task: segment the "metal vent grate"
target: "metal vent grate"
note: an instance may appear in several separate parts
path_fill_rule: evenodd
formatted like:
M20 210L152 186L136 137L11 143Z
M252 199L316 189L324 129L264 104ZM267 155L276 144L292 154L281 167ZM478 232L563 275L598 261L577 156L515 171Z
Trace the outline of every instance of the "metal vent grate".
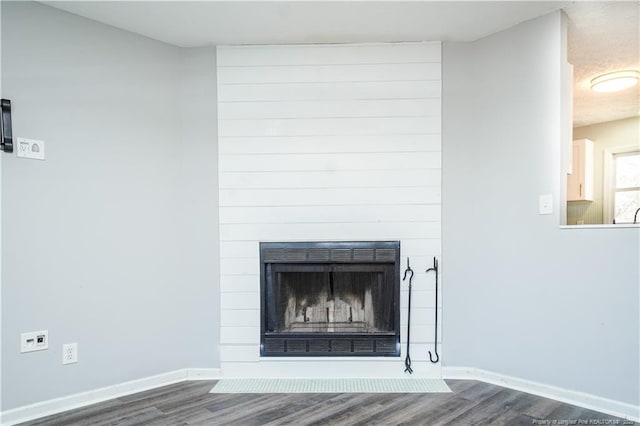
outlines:
M302 353L307 352L307 341L306 339L302 340L296 340L290 339L286 341L287 345L287 352L294 353Z
M391 262L395 262L396 258L396 249L379 248L377 249L376 250L376 260L379 261Z
M264 352L267 353L280 353L284 352L284 340L280 339L272 339L266 338L264 344Z
M344 352L346 353L351 352L351 340L331 340L331 348L332 352Z
M344 262L351 261L352 256L352 252L351 249L332 249L331 252L331 260L336 261L340 261Z
M355 243L351 246L347 243L338 243L334 246L330 243L260 243L262 263L328 263L332 262L339 263L394 263L397 259L399 244L395 247L379 246L383 244L389 245L389 242L365 242Z
M329 261L329 249L321 248L311 248L309 249L308 250L308 260L311 261L321 262L322 261Z
M329 352L330 350L330 340L325 340L315 339L309 341L309 352Z
M366 262L370 262L374 261L374 249L368 249L354 249L353 252L353 260L355 261Z
M396 343L394 339L376 339L376 352L381 353L395 353L396 351Z
M354 347L353 351L357 353L358 352L365 352L369 353L374 352L373 347L373 341L371 340L354 340L353 343L354 343Z
M264 345L260 355L265 356L346 356L399 356L399 337L385 337L387 336L346 338L346 337L333 338L325 336L321 337L315 337L311 336L308 338L269 337L264 339Z
M288 261L302 261L306 260L306 249L302 248L290 248L286 249L286 257Z
M267 262L278 262L285 261L285 253L284 249L276 248L269 248L264 250L264 261Z

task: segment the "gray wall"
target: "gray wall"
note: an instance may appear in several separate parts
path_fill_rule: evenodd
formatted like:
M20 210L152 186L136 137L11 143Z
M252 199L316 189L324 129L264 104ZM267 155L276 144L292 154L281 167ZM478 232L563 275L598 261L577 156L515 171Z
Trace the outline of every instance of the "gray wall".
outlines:
M181 252L183 264L179 282L185 286L181 301L175 312L179 318L183 320L184 349L172 348L177 356L181 351L188 357L185 367L219 367L220 294L219 285L219 255L217 143L217 106L216 59L215 48L181 49L180 99L182 154L182 183L180 203L181 221Z
M18 159L15 154L2 154L2 266L2 409L4 409L187 367L218 367L218 330L217 249L215 57L213 49L182 50L38 4L2 2L2 96L13 100L14 136L46 140L46 161ZM50 350L26 354L19 354L19 333L48 328L50 335ZM79 342L79 364L63 366L61 362L62 343ZM210 195L206 200L196 194Z
M559 12L526 23L471 44L444 43L443 61L443 298L447 308L443 313L443 340L446 366L469 366L634 404L639 403L639 231L635 229L559 229L558 207L560 188L560 100L561 16ZM553 193L555 214L541 217L537 212L538 194Z

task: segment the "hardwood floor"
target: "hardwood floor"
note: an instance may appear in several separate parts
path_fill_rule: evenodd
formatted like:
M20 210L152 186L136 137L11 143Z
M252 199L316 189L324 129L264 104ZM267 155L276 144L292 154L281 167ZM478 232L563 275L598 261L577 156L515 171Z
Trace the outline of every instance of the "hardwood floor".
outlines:
M619 420L619 424L634 424L605 414L485 383L473 381L447 380L454 393L440 394L209 394L215 381L185 382L127 396L25 423L24 425L250 425L397 425L520 425L554 424L608 424L601 420Z

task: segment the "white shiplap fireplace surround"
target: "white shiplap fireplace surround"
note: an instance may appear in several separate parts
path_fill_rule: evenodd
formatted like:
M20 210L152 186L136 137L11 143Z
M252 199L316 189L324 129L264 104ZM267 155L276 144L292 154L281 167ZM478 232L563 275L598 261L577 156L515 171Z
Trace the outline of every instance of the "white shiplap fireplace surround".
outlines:
M218 47L217 53L219 140L219 171L221 298L221 374L226 377L403 377L406 337L408 282L401 282L401 357L339 357L261 358L259 345L260 325L260 294L259 241L401 241L401 271L409 256L414 270L411 321L411 355L415 377L441 377L440 364L429 363L427 351L434 348L434 276L425 274L434 256L441 257L441 42L411 43Z

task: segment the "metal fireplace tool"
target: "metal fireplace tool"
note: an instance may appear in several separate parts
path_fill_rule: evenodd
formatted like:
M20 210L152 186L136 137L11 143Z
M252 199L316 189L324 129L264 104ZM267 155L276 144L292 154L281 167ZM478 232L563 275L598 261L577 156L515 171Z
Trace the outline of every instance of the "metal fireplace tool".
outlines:
M431 271L435 271L435 328L434 334L435 336L434 341L434 345L435 361L432 355L431 351L428 351L430 360L433 363L437 363L439 360L439 356L437 351L438 329L438 261L435 256L433 259L433 267L426 270L427 273Z
M412 375L413 371L411 367L410 348L410 335L411 311L412 279L414 275L414 272L410 266L410 261L408 256L407 259L407 267L404 272L403 281L405 281L409 273L408 299L407 340L406 348L405 369L404 371ZM425 271L427 273L431 271L435 272L435 305L434 348L435 360L431 351L428 351L430 361L433 363L439 363L439 355L437 350L438 328L438 261L435 256L433 259L433 266Z
M409 273L408 299L408 311L407 334L406 354L405 363L405 367L406 367L404 371L410 374L414 373L411 367L410 348L410 327L411 305L412 279L415 273L410 266L409 261L409 257L407 257L407 267L404 272L403 281L405 281L407 277Z

